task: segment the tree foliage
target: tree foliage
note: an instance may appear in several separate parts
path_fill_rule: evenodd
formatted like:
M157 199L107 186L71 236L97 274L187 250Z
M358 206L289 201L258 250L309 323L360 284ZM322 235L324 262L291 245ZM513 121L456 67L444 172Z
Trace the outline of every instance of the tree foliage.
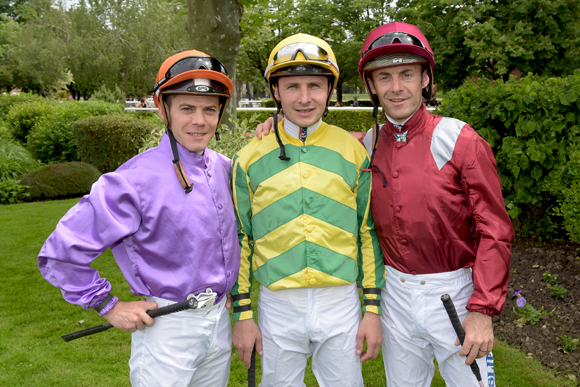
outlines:
M576 68L580 68L580 3L576 0L399 0L397 4L397 20L404 21L417 25L427 37L435 54L436 65L434 78L436 82L446 90L459 86L469 77L483 77L507 80L511 71L518 69L525 74L530 72L538 75L553 76L564 76L572 73Z
M185 26L184 4L178 1L164 0L80 0L65 6L55 0L28 0L20 9L25 10L18 17L3 15L0 20L0 86L8 90L14 86L44 95L51 95L62 88L68 88L73 96L89 98L94 91L104 86L112 91L117 86L135 96L150 94L157 71L165 58L189 47Z
M246 9L242 23L242 40L239 60L243 67L238 69L238 73L243 81L256 83L260 86L267 85L261 78L265 70L270 52L282 39L297 33L307 33L321 38L328 42L335 53L340 70L340 76L337 88L337 99L342 101L342 87L346 85L362 88L357 69L360 49L366 35L371 29L389 21L394 13L389 1L371 0L272 0L267 6L255 5ZM260 17L257 22L253 17Z
M241 30L240 23L242 18L244 5L239 0L216 0L209 2L202 0L188 0L188 8L187 29L191 43L191 47L209 54L222 62L226 68L230 79L236 84L236 65L241 36ZM227 124L230 128L234 128L229 117L236 118L236 95L235 89L232 98L233 103L228 104L226 113L222 119L222 123Z

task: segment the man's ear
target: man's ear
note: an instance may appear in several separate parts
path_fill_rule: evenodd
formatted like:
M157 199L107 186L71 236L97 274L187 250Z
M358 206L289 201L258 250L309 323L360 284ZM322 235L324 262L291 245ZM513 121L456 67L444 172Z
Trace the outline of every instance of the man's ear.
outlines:
M274 96L278 102L279 100L280 102L280 98L278 90L278 85L276 84L277 85L273 85L274 92Z
M372 77L368 78L367 77L367 82L371 90L370 91L374 94L378 94L374 86L374 84L372 80Z
M423 77L422 88L424 88L428 87L429 83L430 83L430 79L429 74L427 70L424 70L423 73Z
M162 106L161 102L158 107L158 114L161 119L164 120L164 115L162 107Z

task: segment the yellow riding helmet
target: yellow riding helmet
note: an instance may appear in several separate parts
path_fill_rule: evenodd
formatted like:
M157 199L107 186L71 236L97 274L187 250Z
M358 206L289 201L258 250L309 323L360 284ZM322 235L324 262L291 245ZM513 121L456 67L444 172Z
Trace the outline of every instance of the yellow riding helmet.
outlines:
M269 57L268 64L264 74L265 79L269 83L272 96L274 95L273 86L276 82L277 78L285 76L316 75L325 75L332 76L333 91L336 86L339 76L339 69L335 55L329 45L322 39L306 34L299 33L291 36L281 41L272 51ZM332 92L332 90L327 101L329 102ZM320 68L328 70L320 72Z

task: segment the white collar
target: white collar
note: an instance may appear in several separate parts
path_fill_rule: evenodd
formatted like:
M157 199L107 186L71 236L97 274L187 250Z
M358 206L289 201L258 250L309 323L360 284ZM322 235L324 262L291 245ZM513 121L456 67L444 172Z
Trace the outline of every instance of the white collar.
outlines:
M387 115L385 114L386 117L388 121L392 123L396 128L398 127L402 127L407 121L411 119L418 110L415 112L409 117L403 121L401 122L396 121Z
M284 129L287 134L295 138L300 139L300 127L287 119L284 119L283 124L284 122ZM315 123L307 128L307 136L312 134L320 125L322 121L322 118Z

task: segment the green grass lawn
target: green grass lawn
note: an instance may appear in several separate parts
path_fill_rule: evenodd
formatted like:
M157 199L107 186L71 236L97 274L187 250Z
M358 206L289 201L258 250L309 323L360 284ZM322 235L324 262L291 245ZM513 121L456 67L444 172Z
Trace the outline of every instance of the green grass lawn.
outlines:
M128 361L130 354L130 333L112 329L105 332L66 343L61 339L60 335L95 325L107 323L92 310L85 311L64 301L59 291L43 279L37 267L36 257L44 241L54 229L58 221L79 199L0 206L0 386L129 386L128 373ZM498 341L495 348L497 382L500 387L545 386L575 386L571 381L556 378L535 360L526 358L523 353ZM104 255L96 259L93 266L112 282L115 294L124 300L136 299L130 292L111 254L108 250ZM363 370L366 387L385 386L382 358L363 363ZM229 386L247 386L247 372L234 349ZM318 386L309 368L305 382L307 386ZM432 386L444 387L444 381L437 374ZM257 361L257 380L260 380L260 367Z

